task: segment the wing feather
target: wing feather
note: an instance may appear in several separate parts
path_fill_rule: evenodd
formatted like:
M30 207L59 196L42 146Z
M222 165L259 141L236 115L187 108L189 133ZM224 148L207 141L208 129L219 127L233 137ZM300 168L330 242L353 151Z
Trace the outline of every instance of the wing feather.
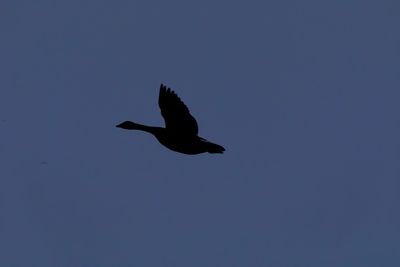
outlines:
M198 135L198 126L196 121L194 117L190 113L189 109L187 107L174 91L162 84L161 84L160 88L159 99L159 106L161 110L161 113L165 121L166 129L176 132L180 134L191 135Z

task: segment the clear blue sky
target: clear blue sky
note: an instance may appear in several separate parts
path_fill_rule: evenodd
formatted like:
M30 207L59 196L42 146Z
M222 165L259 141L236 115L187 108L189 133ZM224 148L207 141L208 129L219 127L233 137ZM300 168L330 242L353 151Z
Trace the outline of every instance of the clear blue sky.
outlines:
M396 0L298 1L108 1L100 0L38 1L2 0L0 6L0 266L80 267L103 266L239 267L250 266L351 267L400 266L400 180L400 33L400 2ZM159 83L164 83L173 88L188 106L199 123L200 135L225 147L226 154L189 156L167 150L151 136L140 132L126 132L114 126L125 119L152 125L164 125L157 103Z

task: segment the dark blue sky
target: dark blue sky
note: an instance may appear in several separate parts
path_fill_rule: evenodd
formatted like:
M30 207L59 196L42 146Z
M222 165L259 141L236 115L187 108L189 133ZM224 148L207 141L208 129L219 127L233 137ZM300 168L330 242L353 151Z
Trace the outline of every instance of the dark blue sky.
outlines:
M400 236L400 140L400 66L400 1L293 1L102 1L98 0L42 1L2 0L0 4L0 72L0 266L75 266L180 266L184 267L223 266L333 266L400 266L399 246ZM157 103L159 83L164 83L173 88L188 106L199 123L201 136L225 146L226 154L189 156L168 151L151 136L140 132L128 132L115 128L116 124L127 119L152 125L164 125Z

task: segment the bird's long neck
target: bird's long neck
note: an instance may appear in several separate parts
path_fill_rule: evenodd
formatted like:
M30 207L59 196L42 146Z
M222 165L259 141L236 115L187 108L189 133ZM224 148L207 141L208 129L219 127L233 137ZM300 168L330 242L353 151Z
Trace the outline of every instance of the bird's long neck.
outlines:
M128 128L127 126L127 129L132 130L139 130L148 132L151 131L152 126L148 126L136 123L132 123Z
M118 127L129 130L138 130L148 132L152 134L156 134L161 128L160 127L156 127L144 125L141 124L128 121L125 122L117 126Z

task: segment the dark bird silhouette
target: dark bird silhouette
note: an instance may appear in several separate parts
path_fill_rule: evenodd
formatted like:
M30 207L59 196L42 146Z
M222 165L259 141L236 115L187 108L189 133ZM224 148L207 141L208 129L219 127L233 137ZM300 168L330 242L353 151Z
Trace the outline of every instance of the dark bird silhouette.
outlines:
M122 122L122 123L115 126L117 127L129 130L141 130L153 134L162 145L174 151L186 154L198 154L206 152L211 153L222 153L226 150L221 146L210 142L205 139L198 136L198 126L194 117L190 114L189 110L174 91L162 84L161 83L158 103L161 110L161 113L165 121L165 128L149 126L143 125L129 121Z

